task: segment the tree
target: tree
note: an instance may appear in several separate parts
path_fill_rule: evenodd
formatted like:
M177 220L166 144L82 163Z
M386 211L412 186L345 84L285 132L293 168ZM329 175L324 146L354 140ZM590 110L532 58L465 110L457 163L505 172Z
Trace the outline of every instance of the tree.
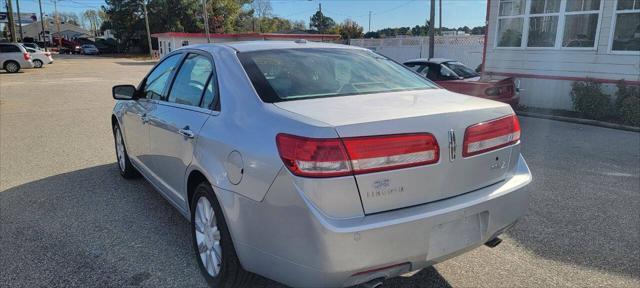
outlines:
M293 21L292 24L292 30L297 31L305 31L307 28L305 22L302 20L298 21Z
M363 27L359 25L354 21L351 19L345 19L339 26L339 35L340 33L342 39L347 39L362 38L363 34Z
M84 11L81 15L83 19L83 23L89 22L89 30L94 34L92 35L97 36L97 31L101 25L102 21L98 15L99 15L98 11L91 9L89 9Z
M369 32L368 32L364 34L364 38L380 38L380 33L376 31L371 31Z
M484 35L485 33L485 26L478 26L471 29L471 34L474 35Z
M75 25L80 26L80 23L79 18L77 14L73 12L61 12L59 13L60 17L60 21L63 22L69 23Z
M254 15L259 19L265 18L266 17L270 17L272 12L272 7L270 1L271 0L253 0L251 4L251 6L254 11Z
M322 33L326 33L327 31L335 26L335 22L332 18L325 16L324 15L321 11L317 11L310 19L310 27L315 29L319 32Z
M243 18L244 13L253 13L253 10L247 10L243 8L252 2L252 0L217 0L213 1L209 0L207 8L210 16L209 19L211 30L217 33L224 33L243 32L236 29L243 26L238 24L238 19Z

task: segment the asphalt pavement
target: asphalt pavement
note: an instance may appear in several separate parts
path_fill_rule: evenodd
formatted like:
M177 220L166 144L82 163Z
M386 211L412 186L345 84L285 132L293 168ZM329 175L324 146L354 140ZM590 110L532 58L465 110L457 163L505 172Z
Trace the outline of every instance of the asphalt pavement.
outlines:
M136 84L151 67L152 62L115 58L80 56L58 56L55 63L44 68L16 74L0 73L0 287L123 287L204 287L205 283L200 275L191 246L189 226L186 220L143 180L125 180L118 175L110 125L110 112L113 106L111 87L116 84ZM495 248L482 247L420 272L412 277L397 278L384 283L388 287L640 287L640 133L532 118L521 117L523 152L535 178L527 188L531 193L530 209L525 217L504 235L502 244ZM256 287L283 287L272 281L260 277Z

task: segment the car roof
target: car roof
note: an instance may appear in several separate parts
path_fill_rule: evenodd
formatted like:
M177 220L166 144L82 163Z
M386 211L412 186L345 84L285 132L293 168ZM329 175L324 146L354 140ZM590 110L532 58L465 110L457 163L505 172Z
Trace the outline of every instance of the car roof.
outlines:
M338 44L308 41L304 40L284 41L256 40L258 41L252 41L230 42L211 44L202 44L191 46L194 48L206 50L207 47L211 47L212 45L229 47L239 52L246 52L264 50L286 49L307 48L338 48L347 49L368 50L365 48L360 47Z
M419 59L415 59L404 61L404 63L426 63L441 64L447 62L455 61L456 60L445 58L417 58Z

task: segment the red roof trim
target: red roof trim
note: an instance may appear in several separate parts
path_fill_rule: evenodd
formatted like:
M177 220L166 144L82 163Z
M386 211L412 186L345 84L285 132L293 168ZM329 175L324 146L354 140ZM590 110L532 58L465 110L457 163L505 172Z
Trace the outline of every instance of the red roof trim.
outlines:
M560 76L544 75L528 74L518 73L514 73L496 72L486 71L486 73L490 75L505 76L519 78L526 78L541 79L554 80L577 81L584 81L591 80L600 83L614 84L618 83L621 79L608 79L598 78L576 77ZM634 80L624 80L626 83L634 85L640 85L640 81Z
M335 34L294 34L272 33L231 33L229 34L210 34L210 38L216 39L227 38L262 38L266 39L281 38L286 38L299 39L303 38L308 39L339 39L341 35ZM173 32L166 32L164 33L155 33L150 36L155 37L177 37L200 38L206 38L206 34L202 33L195 33Z

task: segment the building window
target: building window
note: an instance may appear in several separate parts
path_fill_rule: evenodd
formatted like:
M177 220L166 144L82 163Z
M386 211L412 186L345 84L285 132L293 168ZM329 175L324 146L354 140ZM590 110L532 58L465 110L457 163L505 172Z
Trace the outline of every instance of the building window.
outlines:
M601 0L567 0L565 12L565 16L564 35L562 45L564 47L594 47L595 45L598 26Z
M640 52L640 0L618 0L616 7L614 18L614 22L612 42L612 51L631 51Z
M498 16L497 47L520 47L543 48L553 48L572 47L591 48L595 47L602 0L500 0Z
M168 42L168 49L167 49L169 53L172 51L171 42Z
M524 8L525 0L500 0L500 4L498 22L498 47L520 47L522 42L524 15Z
M557 30L559 18L560 4L560 0L532 0L530 6L530 13L527 47L555 47Z

